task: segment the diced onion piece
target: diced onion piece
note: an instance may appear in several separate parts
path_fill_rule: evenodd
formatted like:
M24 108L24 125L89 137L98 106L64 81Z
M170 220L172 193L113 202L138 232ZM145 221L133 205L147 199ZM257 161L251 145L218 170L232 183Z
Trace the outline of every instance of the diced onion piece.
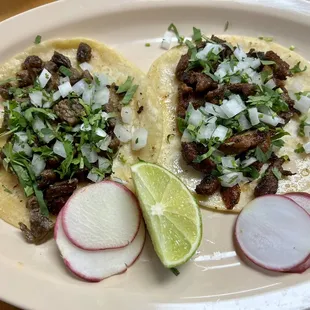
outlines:
M88 163L93 163L97 162L98 158L98 157L97 153L93 150L90 144L83 144L81 148L82 155L86 157L86 159L90 162Z
M250 65L253 70L254 68L254 70L260 67L261 63L260 59L258 58L254 58L248 57L247 60L250 61L251 65Z
M296 100L294 106L294 108L301 112L302 113L307 113L310 107L310 98L302 95L299 100Z
M35 176L39 176L41 172L45 169L46 164L44 160L37 154L34 154L32 160L32 164L31 162L32 169L35 174Z
M89 124L85 126L84 122L83 124L80 125L80 130L84 132L91 131L92 128Z
M70 78L67 76L63 77L60 77L59 79L59 83L60 85L70 81Z
M102 73L98 74L96 74L95 77L97 77L98 80L100 85L98 85L96 84L97 87L102 87L108 85L109 85L109 81L108 76Z
M241 77L237 76L231 76L230 79L230 83L233 84L241 83Z
M16 132L15 134L18 138L19 142L28 142L28 137L26 132L20 131L21 132Z
M59 91L62 97L64 98L70 94L73 90L69 81L66 82L58 86Z
M234 53L235 57L240 61L244 61L247 57L246 53L239 47L239 46L235 48Z
M76 94L80 96L81 95L82 95L85 90L88 86L88 85L85 81L84 79L83 79L79 81L73 85L72 89Z
M98 175L99 174L97 174L90 172L89 172L87 176L87 178L91 181L95 183L98 182L102 181L103 177Z
M117 124L114 129L114 133L118 139L120 141L124 143L125 143L131 140L132 139L132 135L130 131L127 128L120 124Z
M101 115L102 119L105 121L109 119L109 114L105 112L102 112Z
M173 36L174 38L174 33L171 31L166 31L164 34L164 36L161 44L161 48L168 50L169 50L172 40Z
M43 121L37 116L35 116L33 123L33 127L34 131L39 132L44 128L46 128L46 127Z
M232 187L238 184L242 181L243 181L244 177L242 173L240 172L232 172L227 174L226 174L220 177L219 178L222 186L225 187Z
M193 110L190 114L190 116L188 120L188 123L196 127L198 127L201 123L203 119L203 114L198 110Z
M222 157L221 160L223 167L228 168L236 168L238 165L234 157L232 156L225 156L227 157Z
M43 89L46 86L51 77L52 76L50 72L44 68L41 73L38 79L40 85Z
M222 45L218 44L211 43L207 43L203 50L199 51L196 55L197 58L202 60L206 58L211 51L214 54L218 55L224 48Z
M244 168L249 166L253 164L253 163L257 161L258 160L254 157L249 157L251 158L245 159L245 160L241 162L241 166Z
M264 114L262 113L258 113L259 119L263 122L272 126L277 126L280 122L280 124L284 124L285 123L283 119L277 116L273 116Z
M37 107L42 107L42 105L43 93L40 91L35 91L30 93L29 94L30 100L33 105Z
M87 70L91 72L93 69L93 68L89 63L85 62L84 62L79 65L82 70L85 71Z
M207 112L208 113L221 118L226 119L227 119L227 116L223 111L221 107L221 106L216 105L207 102L205 105L205 108Z
M53 103L49 101L48 101L44 103L42 107L46 109L48 109L52 107Z
M67 156L64 146L64 145L61 141L57 140L54 145L53 148L53 152L58 155L64 158L68 157Z
M269 81L265 83L265 86L271 89L274 89L276 86L276 84L273 79L270 79Z
M214 132L213 131L212 137L214 138L218 138L220 142L221 141L224 141L226 137L228 130L229 129L221 125L218 125Z
M303 147L305 151L306 154L309 154L310 152L310 142L309 142L305 144L304 143Z
M310 126L306 126L305 125L304 130L305 137L310 137ZM306 119L306 123L310 124L310 119L308 122Z
M124 106L123 108L122 106L121 113L121 117L123 122L127 124L130 124L132 121L132 108L128 106Z
M49 133L44 133L40 132L43 134L42 140L46 143L48 143L54 139L55 137L52 131L51 132L51 129Z
M13 153L15 153L24 152L26 156L31 157L32 155L32 149L27 143L23 142L18 142L16 141L13 146Z
M69 134L65 134L64 138L66 142L67 141L73 142L74 140L74 139L73 135Z
M209 140L212 136L212 135L216 128L216 126L215 122L211 122L206 125L202 125L199 130L197 136L197 140L201 141L204 140Z
M241 98L239 95L231 95L229 98L229 100L223 100L223 104L221 106L222 111L230 118L231 118L238 114L246 109L246 107Z
M108 148L111 142L112 138L110 136L106 136L105 138L96 143L96 146L100 148L100 149L104 151L108 150Z
M57 101L61 96L61 95L60 91L57 91L53 93L53 101Z
M105 170L111 166L111 161L109 159L102 157L98 156L98 168L101 170Z
M102 105L104 105L108 103L110 94L109 89L107 87L103 87L105 88L99 90L95 92L93 100L95 104Z
M107 136L107 134L103 129L99 128L97 128L96 131L95 130L97 136L102 137L103 137L103 138Z
M246 116L243 114L239 117L238 121L242 130L246 130L252 127Z
M254 126L260 123L258 112L257 108L252 108L248 109L249 116L251 124Z
M72 128L71 131L72 132L79 132L81 130L81 126L82 125L78 124Z
M148 131L147 130L143 128L140 128L135 130L132 136L132 149L136 151L141 149L145 147L147 143L148 133Z
M90 87L88 87L84 90L82 98L85 103L87 104L91 104L93 99L94 91L94 87L92 86Z
M185 129L181 138L181 142L187 142L187 143L195 141L194 140L194 139L187 129Z

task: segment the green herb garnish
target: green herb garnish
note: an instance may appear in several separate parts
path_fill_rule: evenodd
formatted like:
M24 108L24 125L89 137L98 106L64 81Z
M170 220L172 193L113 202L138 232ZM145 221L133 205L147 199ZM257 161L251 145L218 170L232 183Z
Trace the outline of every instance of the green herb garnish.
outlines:
M72 76L72 72L68 68L64 66L60 66L59 71L65 76L70 77Z
M125 82L119 86L119 87L116 93L123 93L128 91L132 85L134 78L130 76L128 76Z
M41 35L37 35L34 41L35 44L40 44L41 43L41 39L42 39Z
M11 194L13 194L13 192L6 187L6 186L2 184L3 190L8 193Z
M273 41L273 37L268 37L260 36L259 39L262 40L266 41L267 42L272 42Z
M272 149L271 148L265 153L262 151L260 147L256 147L255 152L255 156L259 162L266 163L270 158L272 153Z
M170 268L171 272L176 276L178 276L180 273L178 269L176 268Z
M288 48L292 51L296 50L295 49L295 46L293 45L292 45Z
M307 70L307 66L305 64L305 66L302 70L300 67L301 62L299 61L291 70L290 68L290 73L295 74L303 72Z
M273 167L275 168L272 168L272 171L276 178L279 180L282 178L282 174L281 173L277 167Z
M184 40L184 36L180 36L179 32L176 26L172 23L168 26L168 31L171 31L176 35L178 42L180 45L183 44Z
M138 85L132 85L128 90L125 95L121 102L121 103L125 105L129 104L138 88Z
M293 151L298 154L306 152L305 151L305 150L302 144L298 143L297 148Z
M276 63L274 61L268 60L261 60L261 63L264 65L275 65Z
M150 47L152 45L149 43L145 43L145 47Z
M192 38L194 42L200 42L202 41L202 37L201 30L194 27L193 28L193 34Z

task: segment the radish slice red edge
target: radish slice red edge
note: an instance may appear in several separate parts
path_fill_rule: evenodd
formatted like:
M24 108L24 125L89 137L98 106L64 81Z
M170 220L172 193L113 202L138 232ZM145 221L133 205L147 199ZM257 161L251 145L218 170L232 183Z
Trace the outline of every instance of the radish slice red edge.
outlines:
M132 192L122 184L112 181L104 181L82 188L69 198L65 206L63 212L63 228L68 238L73 244L82 249L95 251L99 250L121 248L127 246L137 235L142 218L138 200Z
M296 202L299 205L306 211L310 214L310 194L302 192L291 192L293 193L288 193L284 194L284 196L289 198Z
M235 238L241 250L246 257L259 266L274 271L301 272L308 266L308 261L310 258L310 244L309 240L310 230L310 217L307 212L292 200L284 196L276 195L267 195L255 199L246 206L238 216L235 227Z
M63 210L58 216L54 232L54 238L59 249L65 264L70 271L80 278L90 282L98 282L111 276L123 273L135 262L141 253L145 242L145 236L146 236L144 223L142 221L137 236L128 246L117 249L93 251L89 251L81 249L72 244L67 237L63 229L62 222Z

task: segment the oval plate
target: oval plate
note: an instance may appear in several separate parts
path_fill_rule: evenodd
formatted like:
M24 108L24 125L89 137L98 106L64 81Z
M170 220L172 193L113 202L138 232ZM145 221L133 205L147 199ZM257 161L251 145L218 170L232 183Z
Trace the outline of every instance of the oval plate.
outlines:
M78 280L66 271L53 240L41 246L31 246L24 242L19 232L0 220L0 299L24 308L41 309L160 309L304 309L310 306L310 290L309 271L301 275L271 273L241 262L234 251L232 239L232 232L235 215L216 213L203 209L204 233L202 243L198 252L187 264L180 268L180 274L177 278L168 270L164 269L156 257L149 241L137 263L124 274L113 277L98 284L89 284ZM276 41L285 46L295 45L297 52L310 59L310 3L303 1L260 1L260 6L247 3L251 1L200 1L196 0L142 1L123 1L67 0L47 5L10 19L0 24L0 35L1 39L0 63L31 44L38 33L45 39L63 37L84 36L100 40L116 48L147 72L151 63L164 51L160 49L161 36L172 21L178 26L181 33L190 34L192 26L200 27L208 34L223 34L226 22L229 21L229 27L226 33L253 36L273 36ZM145 47L145 43L151 43L151 47Z

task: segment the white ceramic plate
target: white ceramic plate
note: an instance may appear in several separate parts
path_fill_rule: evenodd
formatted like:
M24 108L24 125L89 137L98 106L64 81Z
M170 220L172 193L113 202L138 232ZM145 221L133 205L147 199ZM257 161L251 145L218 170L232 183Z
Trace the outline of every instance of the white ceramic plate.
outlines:
M245 264L239 260L234 251L232 240L232 231L235 215L215 213L203 209L204 233L201 247L192 260L180 269L181 274L177 277L162 267L148 242L138 262L123 275L113 277L97 284L89 284L78 280L66 271L53 241L41 246L26 245L18 231L0 220L0 299L21 307L35 309L156 309L307 309L310 305L310 271L300 275L270 273ZM159 47L162 35L171 21L178 25L182 33L189 34L193 25L201 28L207 33L219 34L223 32L226 21L230 22L228 33L255 36L272 36L280 43L285 46L295 45L299 53L310 59L310 3L304 0L292 1L258 1L231 1L170 0L166 1L118 1L66 0L42 7L13 18L0 24L0 62L29 46L37 34L42 35L43 39L62 37L85 36L102 41L116 48L147 72L150 65L163 51ZM151 47L145 47L145 42L151 42Z

